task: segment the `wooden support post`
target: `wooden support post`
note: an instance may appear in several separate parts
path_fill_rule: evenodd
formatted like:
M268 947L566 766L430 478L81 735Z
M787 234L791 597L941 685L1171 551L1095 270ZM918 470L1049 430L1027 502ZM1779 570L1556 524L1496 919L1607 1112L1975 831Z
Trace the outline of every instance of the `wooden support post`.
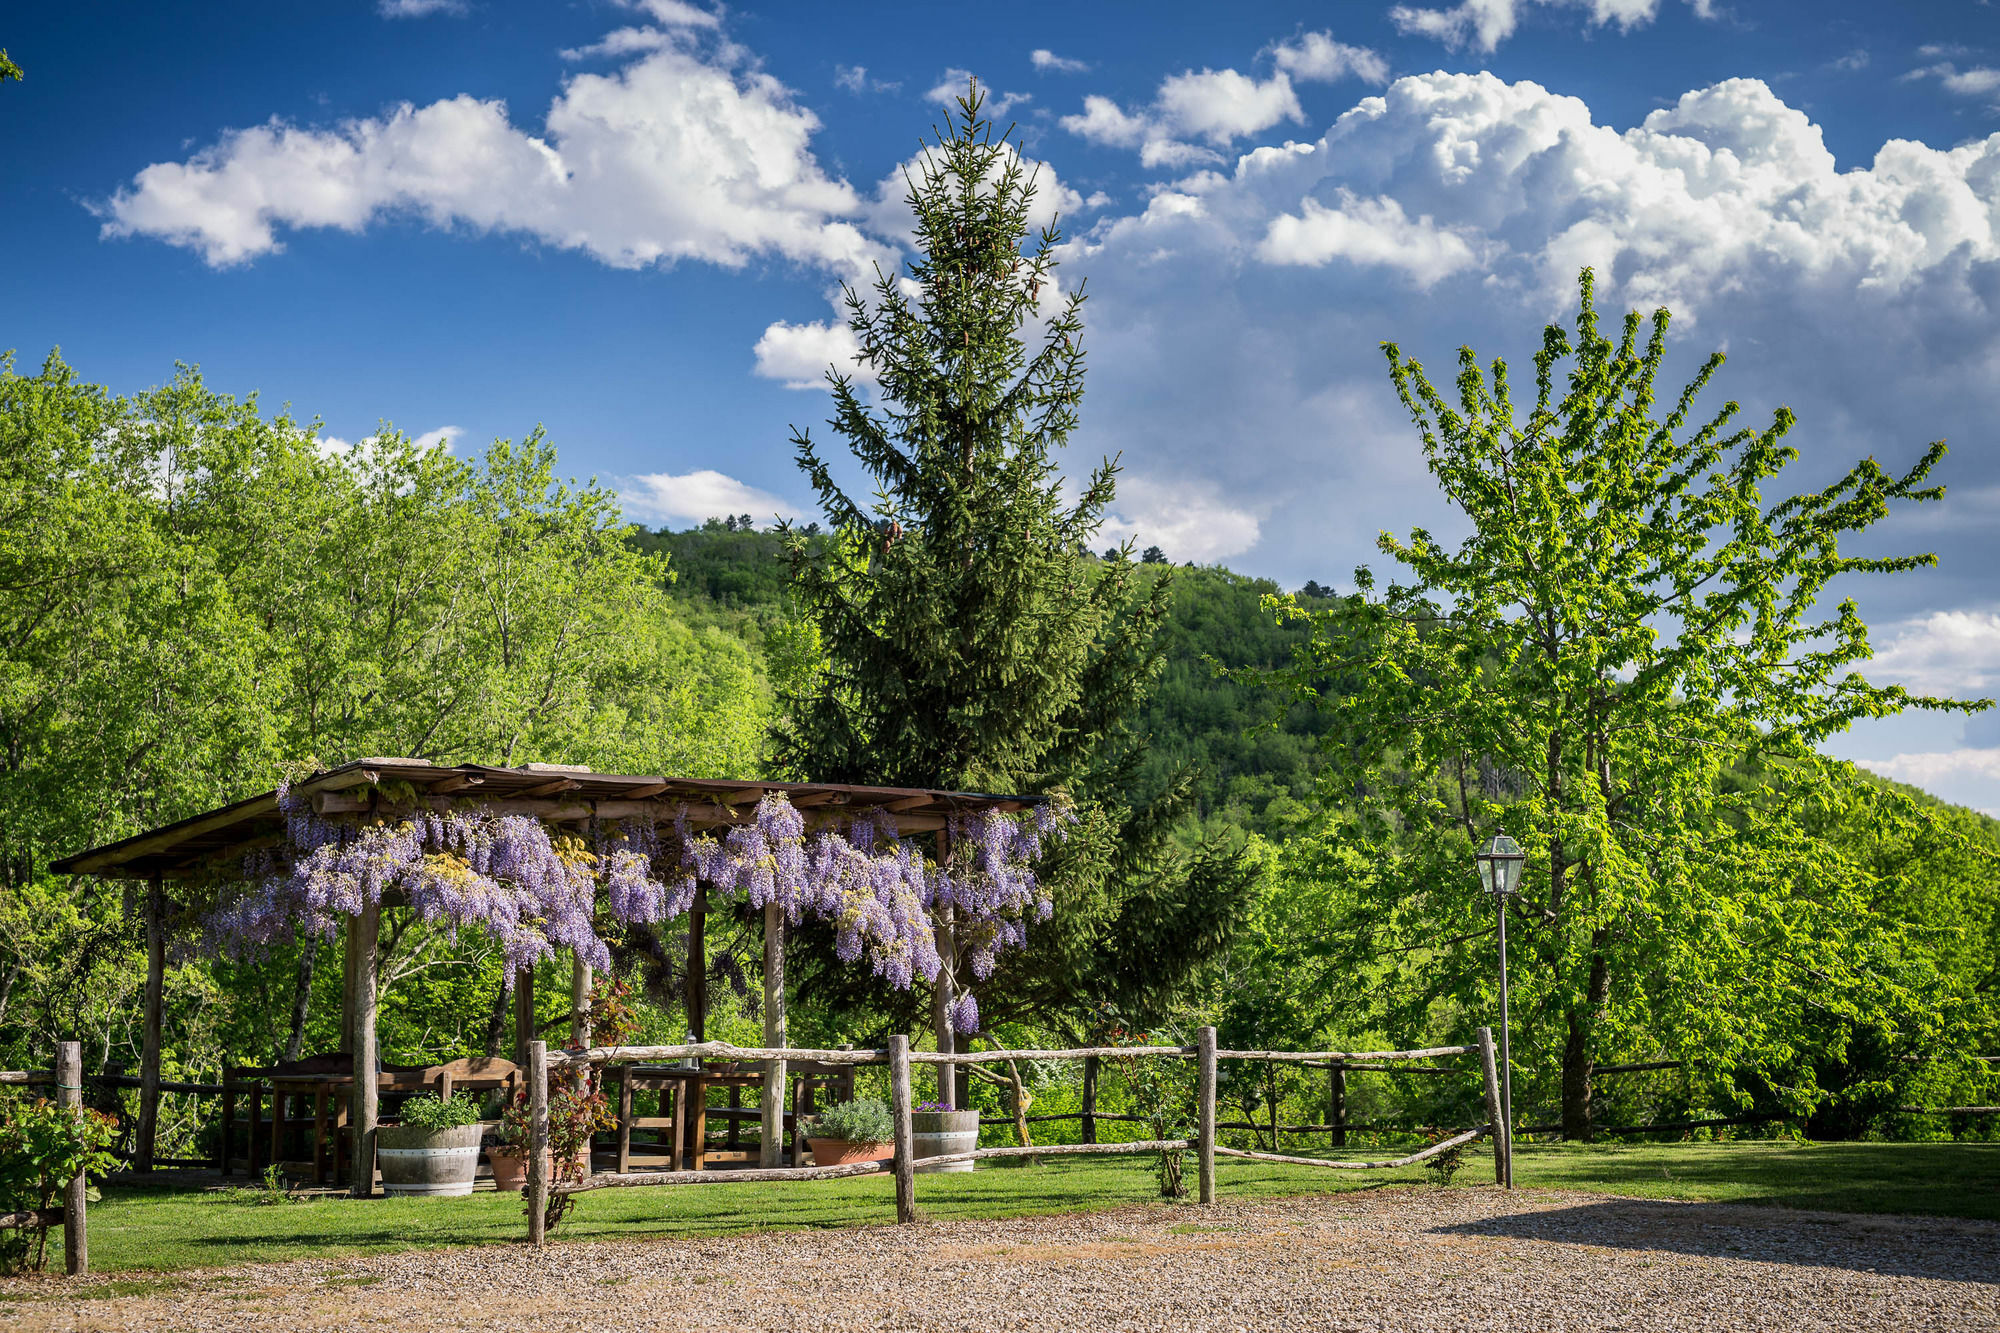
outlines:
M813 1108L811 1081L810 1077L800 1077L791 1099L791 1164L795 1167L804 1167L809 1149L807 1138L807 1119Z
M379 1060L377 1050L377 942L381 909L378 902L365 902L348 940L354 953L352 1076L349 1121L352 1138L351 1191L355 1198L371 1198L374 1192Z
M1342 1148L1347 1145L1346 1082L1346 1068L1341 1062L1335 1061L1329 1065L1329 1108L1328 1113L1329 1147Z
M937 1051L942 1054L953 1053L957 1047L951 1012L955 989L957 958L956 954L954 909L948 901L939 906L933 925L934 943L941 964L932 995L932 1027ZM936 1066L936 1101L944 1106L962 1109L956 1067L941 1063ZM947 828L938 830L936 842L940 867L949 863L952 851L951 831Z
M894 1167L897 1220L900 1224L916 1221L914 1172L911 1076L909 1054L909 1037L904 1034L894 1034L889 1037L891 1099L894 1124Z
M942 1054L955 1053L956 1039L951 1013L954 991L955 946L951 907L947 904L934 928L934 936L940 959L940 968L932 994L932 1024L936 1050ZM936 1100L942 1105L958 1109L955 1065L940 1062L936 1067Z
M764 907L764 989L763 993L764 1041L766 1048L775 1049L786 1047L785 972L785 915L782 906L773 900ZM781 1058L765 1062L760 1106L761 1112L760 1166L771 1168L783 1165L785 1108L788 1085L788 1062Z
M633 1066L628 1064L621 1067L617 1117L617 1173L628 1174L630 1167L629 1163L633 1112ZM677 1143L672 1151L677 1153Z
M86 1202L87 1178L83 1172L79 1172L66 1186L63 1213L65 1269L69 1275L85 1275L88 1271ZM77 1115L82 1115L82 1060L80 1042L71 1041L59 1043L56 1066L56 1080L59 1105Z
M532 1040L527 1043L526 1060L528 1075L530 1107L530 1132L528 1150L528 1189L529 1243L538 1248L545 1244L546 1212L550 1187L550 1168L547 1047L543 1040Z
M1493 1147L1496 1184L1509 1189L1512 1185L1511 1160L1511 1127L1506 1124L1496 1060L1496 1049L1491 1027L1481 1027L1477 1031L1485 1100Z
M136 1170L143 1174L153 1170L156 1153L160 1085L165 949L164 895L161 875L155 871L148 889L145 918L147 953L147 971L144 994L140 1102L135 1161Z
M535 969L531 965L517 969L514 990L515 1026L515 1061L519 1064L526 1064L528 1046L536 1039Z
M354 1050L354 995L357 952L354 941L357 928L357 918L349 917L344 925L342 1002L339 1050L351 1054Z
M571 1018L569 1028L570 1047L585 1048L592 1044L590 1012L594 985L593 969L582 958L573 956L571 992ZM585 1067L579 1066L578 1071L583 1072Z
M586 1048L592 1044L591 1035L590 1006L593 988L592 968L580 957L573 955L570 1002L569 1045L574 1048ZM569 1083L579 1093L586 1091L593 1075L590 1066L580 1065L571 1068ZM587 1140L583 1148L582 1177L587 1178L592 1174L592 1145Z
M706 989L705 923L708 890L706 881L697 882L694 901L689 913L687 970L685 979L687 1020L687 1030L695 1042L705 1041Z
M1216 1099L1217 1087L1217 1042L1216 1029L1210 1025L1199 1029L1197 1046L1198 1054L1198 1176L1199 1202L1211 1205L1215 1200Z
M248 1097L248 1110L245 1146L246 1174L255 1177L259 1172L263 1134L262 1108L263 1086L261 1081L253 1079L246 1086Z
M1098 1056L1089 1056L1084 1059L1081 1114L1082 1139L1083 1143L1094 1144L1098 1142L1097 1115L1098 1088L1101 1060Z
M233 1168L230 1154L235 1122L235 1067L224 1065L222 1072L220 1103L220 1119L217 1154L219 1174L226 1177L232 1173Z

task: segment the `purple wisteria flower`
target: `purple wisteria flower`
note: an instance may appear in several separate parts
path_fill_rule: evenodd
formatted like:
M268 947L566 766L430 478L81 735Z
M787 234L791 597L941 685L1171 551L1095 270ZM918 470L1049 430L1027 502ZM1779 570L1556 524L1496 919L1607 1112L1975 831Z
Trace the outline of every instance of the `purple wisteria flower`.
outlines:
M341 922L396 889L421 919L453 931L475 925L497 938L511 975L566 947L595 968L608 969L611 956L594 923L599 886L612 920L652 924L685 914L701 881L759 907L775 903L794 924L809 916L833 924L837 956L850 963L866 959L874 972L898 990L941 973L933 913L949 907L960 949L976 979L990 976L998 952L1025 944L1028 919L1047 920L1052 904L1033 873L1046 836L1062 834L1073 813L1048 804L1017 816L993 811L950 821L947 864L939 866L900 836L892 816L877 809L808 836L804 817L781 792L764 795L751 819L718 838L692 832L683 806L666 841L649 820L593 829L588 842L522 815L494 815L480 808L418 812L403 820L353 821L321 817L307 800L279 787L289 854L260 850L246 856L242 872L250 888L211 917L210 934L239 949L266 946L297 930L331 938ZM950 1018L958 1031L977 1031L978 1003L968 991L954 998Z

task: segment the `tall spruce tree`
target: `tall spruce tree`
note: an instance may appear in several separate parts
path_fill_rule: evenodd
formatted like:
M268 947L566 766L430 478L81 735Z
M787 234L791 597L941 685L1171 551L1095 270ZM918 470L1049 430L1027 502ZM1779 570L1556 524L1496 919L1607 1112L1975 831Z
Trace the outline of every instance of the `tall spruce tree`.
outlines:
M822 649L824 668L792 696L777 747L784 767L819 780L1041 794L1062 791L1075 801L1079 820L1043 869L1057 913L978 990L986 1023L1027 1016L1079 1026L1089 1005L1106 1001L1130 1010L1156 1004L1223 938L1247 891L1247 875L1224 847L1176 852L1167 834L1187 802L1185 781L1143 810L1117 801L1137 750L1121 723L1144 698L1161 660L1154 638L1169 609L1169 579L1135 580L1127 551L1103 563L1086 553L1113 496L1117 462L1107 459L1072 493L1054 460L1077 423L1084 378L1082 288L1064 292L1055 280L1057 230L1031 231L1036 174L984 117L975 84L908 180L917 255L902 274L878 274L871 300L848 288L849 322L875 386L871 400L849 375L832 369L833 429L875 484L872 502L853 499L807 431L794 431L797 456L839 538L832 544L791 543L795 590ZM940 1048L954 1042L945 1012L967 978L955 974L948 921L938 928L947 967L930 997ZM840 1002L837 971L827 964L817 993Z

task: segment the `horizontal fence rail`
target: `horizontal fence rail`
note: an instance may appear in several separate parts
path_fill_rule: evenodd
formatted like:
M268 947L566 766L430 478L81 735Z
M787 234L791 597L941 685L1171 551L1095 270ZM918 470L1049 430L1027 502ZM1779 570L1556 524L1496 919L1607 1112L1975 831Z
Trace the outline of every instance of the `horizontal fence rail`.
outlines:
M1237 1050L1219 1049L1214 1053L1217 1059L1292 1062L1331 1062L1416 1060L1455 1055L1476 1054L1482 1049L1476 1045L1458 1045L1399 1051L1342 1052L1336 1051L1294 1052L1263 1050Z
M1112 1154L1197 1153L1200 1202L1214 1203L1216 1156L1344 1170L1388 1170L1419 1164L1484 1138L1494 1139L1496 1183L1508 1184L1508 1138L1503 1125L1491 1033L1481 1028L1479 1043L1393 1051L1283 1051L1218 1049L1213 1027L1201 1029L1196 1045L1103 1046L951 1052L913 1052L906 1035L893 1035L887 1049L744 1047L716 1041L664 1046L607 1046L551 1052L543 1041L530 1043L527 1060L530 1107L528 1205L530 1244L543 1245L550 1200L608 1189L682 1185L833 1180L893 1174L899 1223L915 1220L915 1171L985 1160ZM606 1173L568 1182L549 1179L549 1084L565 1070L612 1064L661 1063L694 1059L743 1062L808 1062L852 1066L888 1065L894 1142L890 1159L830 1166ZM1065 1144L996 1146L916 1156L911 1072L914 1066L950 1067L1026 1061L1127 1059L1140 1057L1195 1060L1197 1129L1193 1137ZM1216 1142L1221 1130L1317 1132L1388 1127L1263 1125L1217 1119L1217 1064L1221 1060L1283 1062L1344 1072L1348 1069L1483 1076L1488 1121L1408 1155L1381 1161L1346 1161L1226 1148ZM1083 1121L1092 1140L1097 1121L1150 1124L1150 1116L1097 1111L1089 1100L1079 1112L975 1119L975 1123L1020 1125L1061 1121ZM1422 1062L1466 1055L1481 1057L1476 1068Z
M607 1063L662 1063L695 1059L723 1061L807 1061L830 1064L881 1065L889 1063L888 1051L878 1049L761 1047L745 1048L722 1042L701 1042L687 1044L655 1046L609 1046L547 1051L547 1065L552 1070Z
M1371 1161L1343 1161L1270 1153L1217 1146L1213 1151L1218 1155L1276 1163L1313 1166L1341 1170L1378 1170L1395 1169L1417 1164L1473 1142L1488 1135L1492 1129L1491 1125L1477 1127L1403 1157L1391 1160Z

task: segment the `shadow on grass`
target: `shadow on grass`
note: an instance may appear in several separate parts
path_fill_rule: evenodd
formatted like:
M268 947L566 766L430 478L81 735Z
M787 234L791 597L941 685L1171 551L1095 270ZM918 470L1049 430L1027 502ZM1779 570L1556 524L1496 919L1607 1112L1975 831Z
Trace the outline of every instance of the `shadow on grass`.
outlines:
M1759 1214L1741 1207L1759 1201L1746 1199L1725 1204L1620 1199L1548 1211L1539 1210L1433 1227L1430 1234L1490 1237L1644 1251L1981 1284L2000 1282L2000 1239L1983 1223L1907 1223L1888 1219L1803 1215L1777 1208Z

